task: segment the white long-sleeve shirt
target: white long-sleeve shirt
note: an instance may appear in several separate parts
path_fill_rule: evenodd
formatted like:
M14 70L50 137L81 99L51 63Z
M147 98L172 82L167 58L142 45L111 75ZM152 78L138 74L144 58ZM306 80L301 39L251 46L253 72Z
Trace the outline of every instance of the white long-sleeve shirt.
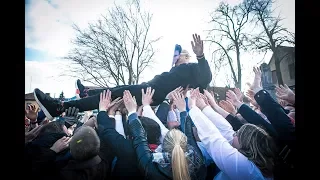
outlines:
M145 117L149 118L155 121L159 124L161 132L161 134L160 141L162 145L162 143L165 136L169 130L166 128L156 115L152 109L149 105L145 106L144 105L142 115Z
M174 121L172 122L178 121L176 114L174 110L170 110L168 113L167 118L167 122L171 122Z
M227 140L221 134L215 125L203 114L199 108L193 107L189 112L189 114L194 123L197 128L199 137L203 143L207 151L221 171L216 175L214 179L221 180L252 180L265 179L257 166L235 148L233 148Z
M234 131L230 123L222 116L213 110L210 106L206 106L202 111L202 112L216 127L219 131L222 136L232 145L233 141L233 136L235 132Z
M126 138L126 136L124 130L122 119L122 116L120 115L115 115L115 130L120 134Z

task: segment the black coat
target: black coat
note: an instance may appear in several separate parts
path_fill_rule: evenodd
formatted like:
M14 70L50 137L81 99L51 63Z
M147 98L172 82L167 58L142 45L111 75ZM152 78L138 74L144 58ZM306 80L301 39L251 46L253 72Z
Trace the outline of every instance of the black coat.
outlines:
M141 123L136 114L132 114L129 118L129 128L131 132L133 140L133 146L135 150L138 161L138 166L141 172L143 172L145 179L159 180L168 179L168 180L173 179L171 170L167 168L163 168L157 164L152 162L153 157L153 153L149 149L146 137L146 133ZM198 156L199 163L203 164L194 172L196 173L191 175L192 178L201 179L205 179L206 173L206 169L204 164L204 160L201 152L199 148L196 143L196 141L193 135L191 119L187 117L186 122L182 129L185 129L186 136L188 137L188 141L189 145L193 146Z

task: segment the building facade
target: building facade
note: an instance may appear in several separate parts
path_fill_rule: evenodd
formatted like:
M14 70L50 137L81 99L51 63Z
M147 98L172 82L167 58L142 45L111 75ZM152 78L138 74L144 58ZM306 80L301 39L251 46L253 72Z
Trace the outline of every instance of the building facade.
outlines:
M280 69L282 76L282 77L284 84L286 84L292 89L296 88L295 87L295 47L278 46L280 60ZM276 73L275 60L274 55L273 55L268 65L269 65L270 69L272 73L272 78L273 84L278 85L278 81Z

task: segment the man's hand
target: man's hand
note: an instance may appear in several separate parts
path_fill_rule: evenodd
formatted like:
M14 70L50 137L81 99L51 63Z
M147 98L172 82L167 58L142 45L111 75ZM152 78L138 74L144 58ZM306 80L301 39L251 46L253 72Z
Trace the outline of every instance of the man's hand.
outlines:
M152 102L152 98L154 94L155 90L150 87L147 87L146 92L144 92L144 89L141 89L142 93L142 104L143 106L147 106L151 104Z
M117 98L110 103L108 111L108 115L115 115L115 111L119 109L120 105L123 103L123 99L120 97Z
M68 147L71 140L71 138L69 137L65 137L65 136L55 142L51 148L50 149L57 153L58 153L67 148Z
M243 102L243 98L244 96L242 92L241 92L239 88L235 88L234 91L237 97L240 101L241 102Z
M204 95L207 97L208 101L209 104L214 107L216 105L217 105L215 100L214 97L214 93L212 91L210 92L206 90L204 90Z
M191 109L196 106L196 101L198 97L197 98L199 92L199 88L197 88L190 91L190 97L188 99L188 105L189 109Z
M235 106L238 108L240 108L240 106L244 103L241 103L239 99L238 99L236 95L232 90L228 90L226 93L226 100L230 102Z
M206 96L205 96L199 92L198 94L197 92L197 96L196 105L200 110L202 110L207 106L208 106L207 100Z
M295 104L295 93L285 84L284 86L280 85L280 87L276 87L276 96L280 99L284 100L291 104Z
M101 93L100 94L99 110L100 111L105 111L110 107L111 99L111 91L109 90L105 91L105 90Z
M261 90L262 90L261 83L261 70L259 68L255 67L254 66L253 70L255 74L254 80L252 84L251 85L248 83L246 83L250 85L250 88L255 94Z
M219 106L223 109L229 113L233 115L236 115L237 112L233 104L229 101L222 100L219 102Z
M129 92L131 91L125 90L124 93L123 97L124 103L125 106L128 112L136 112L137 108L137 105L135 97L132 97L131 93Z
M29 109L25 110L25 114L28 119L30 119L31 122L35 122L37 120L38 112L39 108L36 109L35 105L33 104L29 105L28 104L28 108Z
M173 100L172 95L172 93L176 92L179 93L183 92L183 88L181 86L175 89L169 93L167 94L166 99L169 99L171 102Z
M204 55L203 52L203 42L200 37L199 35L195 34L193 34L193 41L191 41L192 48L194 53L195 53L197 57L200 57Z
M259 108L259 106L257 102L255 101L254 96L255 95L254 91L253 91L249 89L246 94L248 99L252 105L253 105L258 108Z
M186 103L184 97L182 93L173 92L172 96L173 98L173 102L176 106L180 112L182 112L186 111Z

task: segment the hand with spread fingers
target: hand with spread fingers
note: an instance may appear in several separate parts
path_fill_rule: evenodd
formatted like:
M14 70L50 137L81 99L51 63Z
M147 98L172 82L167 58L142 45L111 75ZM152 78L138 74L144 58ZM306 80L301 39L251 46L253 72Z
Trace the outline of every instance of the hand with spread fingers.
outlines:
M244 103L240 102L240 101L236 95L232 90L228 90L226 93L226 100L230 102L235 106L238 108L240 108L240 106Z
M284 100L293 105L294 103L295 105L295 93L285 84L284 86L280 85L280 87L276 87L276 96L280 99Z
M62 118L62 119L71 126L74 124L76 124L78 121L77 116L78 118L79 109L74 107L69 107L69 108L65 110L65 116L60 118Z
M172 95L173 99L173 102L176 106L180 112L182 112L186 111L186 102L184 98L184 95L181 93L174 92Z
M259 108L259 106L257 102L255 101L254 96L255 95L254 91L253 91L249 89L246 93L246 95L251 104L258 108Z
M180 93L184 91L182 87L180 85L179 87L175 89L169 93L167 94L166 99L169 99L170 101L174 100L172 98L172 93L176 92L179 93Z
M238 99L242 102L243 102L243 98L244 96L242 92L241 92L239 88L235 88L234 91L235 95L236 94Z
M254 80L252 84L251 83L250 88L255 94L261 90L262 90L261 83L261 70L259 68L255 67L254 66L253 70L255 74ZM249 84L248 82L247 84Z
M219 102L219 106L227 112L233 115L236 115L237 112L233 104L229 101L222 100Z
M155 90L150 87L147 87L146 91L143 90L145 89L141 89L142 93L142 104L143 106L147 106L151 104L152 102L152 98L154 94Z
M105 91L105 90L101 93L100 94L99 110L100 111L107 111L107 110L110 106L112 98L111 100L111 91L109 90Z
M194 53L195 53L197 57L199 57L203 56L203 40L201 40L200 35L194 34L193 35L193 41L191 41L191 45Z
M65 136L56 141L50 149L57 153L58 153L69 147L69 142L70 144L71 138L69 137L65 137Z
M123 94L123 98L124 104L129 114L131 112L136 112L137 110L137 103L135 97L132 97L131 93L129 92L131 91L125 90Z

